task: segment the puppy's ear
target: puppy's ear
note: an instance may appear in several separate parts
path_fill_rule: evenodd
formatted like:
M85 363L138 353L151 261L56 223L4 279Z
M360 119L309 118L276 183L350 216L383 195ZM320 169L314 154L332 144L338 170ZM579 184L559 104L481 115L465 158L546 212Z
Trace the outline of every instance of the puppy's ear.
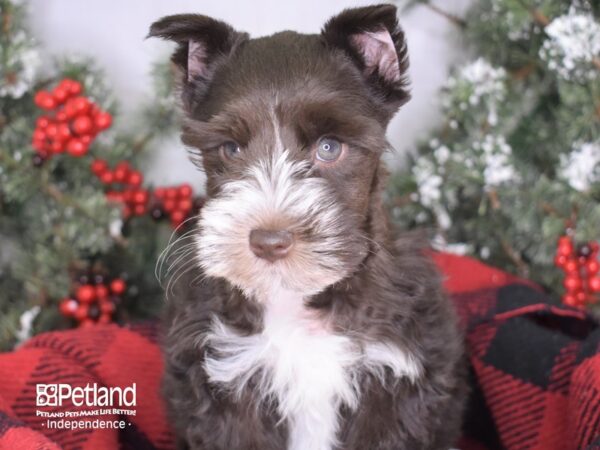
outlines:
M205 94L218 66L227 59L238 45L248 38L248 34L235 31L232 27L225 23L203 15L183 14L164 17L151 25L148 37L158 37L177 42L178 46L171 59L182 74L183 95L187 108L190 102L197 101Z
M330 19L323 28L322 37L327 45L344 51L361 70L364 78L376 95L383 100L384 106L393 114L399 107L410 99L408 87L407 71L409 66L407 47L403 30L398 26L396 6L390 5L375 5L367 7L348 9Z

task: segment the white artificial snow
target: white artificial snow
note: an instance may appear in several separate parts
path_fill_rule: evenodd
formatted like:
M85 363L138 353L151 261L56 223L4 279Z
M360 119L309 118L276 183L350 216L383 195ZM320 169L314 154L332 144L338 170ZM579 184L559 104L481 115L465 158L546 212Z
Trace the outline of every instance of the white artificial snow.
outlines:
M480 249L480 257L485 260L489 258L491 254L489 247L485 246Z
M505 94L505 89L506 71L502 68L496 68L483 58L481 57L463 67L459 72L457 77L451 77L448 81L447 86L453 88L462 80L468 83L472 86L472 92L468 102L472 105L478 105L483 97L490 97L503 99Z
M599 73L592 63L595 57L600 57L600 25L591 14L578 12L572 7L569 13L556 18L544 29L548 37L540 50L540 57L547 62L548 68L556 73L560 77L566 80L577 79L593 79Z
M17 99L21 97L32 88L36 73L41 64L41 59L39 53L35 49L30 47L32 43L31 39L22 31L15 34L12 38L13 40L12 45L16 47L27 47L20 51L12 53L8 60L4 62L3 66L7 68L15 68L15 81L10 83L5 80L0 84L0 97L9 97Z
M434 165L429 159L422 158L417 161L412 170L416 182L418 187L419 199L421 204L426 207L430 207L438 203L441 198L441 191L440 189L443 181L440 175L437 174Z
M511 162L512 149L503 136L496 136L488 134L483 141L474 144L474 148L481 151L481 162L484 168L483 173L484 183L486 188L491 188L496 187L504 183L515 179L517 175L514 167Z
M488 113L487 120L491 126L495 126L498 122L498 114L497 110L498 106L506 97L506 71L500 67L495 67L482 57L466 65L455 75L449 78L446 87L451 91L456 90L461 91L466 88L469 95L467 103L463 101L458 104L458 108L462 111L466 111L469 105L472 107L483 105L487 108ZM444 105L448 108L451 104L450 99L446 99ZM458 128L458 123L451 124L451 128Z
M600 141L592 143L577 143L568 155L562 155L559 173L561 177L567 181L572 188L578 191L584 191L588 189L592 183L600 182Z
M121 238L122 236L123 220L119 219L115 219L109 223L109 233L112 238Z
M463 256L466 255L471 254L473 250L473 246L471 244L463 243L448 243L445 237L441 234L437 234L432 240L431 243L432 247L436 250L450 253Z
M423 206L429 208L433 213L440 228L444 229L448 229L452 226L452 221L446 209L441 202L442 198L441 187L443 183L443 178L437 173L435 164L429 159L422 158L417 161L412 170L418 189L418 197L414 200L420 202ZM451 152L446 148L448 157ZM447 153L442 149L442 155ZM440 171L444 168L438 166Z
M20 328L15 334L16 338L20 344L31 337L32 331L33 322L41 310L41 306L37 305L26 311L20 316Z
M442 165L446 163L450 157L450 150L444 145L443 145L434 150L434 156L437 161L438 164Z

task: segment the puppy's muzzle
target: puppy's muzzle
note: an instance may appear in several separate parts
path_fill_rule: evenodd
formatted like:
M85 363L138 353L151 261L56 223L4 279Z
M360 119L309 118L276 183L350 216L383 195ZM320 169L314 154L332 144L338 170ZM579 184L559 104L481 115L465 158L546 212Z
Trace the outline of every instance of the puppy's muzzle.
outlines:
M273 262L286 257L289 253L294 243L294 238L291 232L284 230L267 230L255 229L250 232L249 239L250 247L253 253L258 257Z

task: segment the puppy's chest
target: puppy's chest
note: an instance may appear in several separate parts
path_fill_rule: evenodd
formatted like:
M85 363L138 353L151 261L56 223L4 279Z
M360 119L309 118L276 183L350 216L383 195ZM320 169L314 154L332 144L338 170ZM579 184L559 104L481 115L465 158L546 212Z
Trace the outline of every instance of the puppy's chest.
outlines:
M277 302L271 302L266 309L263 332L251 335L240 335L236 331L216 320L205 341L211 350L211 356L205 360L205 368L210 382L221 385L239 397L248 386L250 379L258 384L252 387L258 402L276 400L280 419L287 421L289 431L288 450L329 450L337 444L339 409L343 405L353 411L360 403L360 391L358 381L361 371L370 371L384 383L386 368L390 369L395 377L407 376L413 379L419 375L420 368L413 358L393 345L382 343L360 344L349 337L333 332L326 323L305 308L301 298L285 298Z

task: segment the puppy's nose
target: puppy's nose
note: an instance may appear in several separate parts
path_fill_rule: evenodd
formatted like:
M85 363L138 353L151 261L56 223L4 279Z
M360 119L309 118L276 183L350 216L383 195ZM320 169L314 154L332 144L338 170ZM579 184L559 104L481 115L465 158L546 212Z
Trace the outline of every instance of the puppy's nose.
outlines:
M252 252L257 256L272 262L287 256L294 242L293 236L291 232L284 230L273 231L267 230L255 229L250 232L249 241Z

